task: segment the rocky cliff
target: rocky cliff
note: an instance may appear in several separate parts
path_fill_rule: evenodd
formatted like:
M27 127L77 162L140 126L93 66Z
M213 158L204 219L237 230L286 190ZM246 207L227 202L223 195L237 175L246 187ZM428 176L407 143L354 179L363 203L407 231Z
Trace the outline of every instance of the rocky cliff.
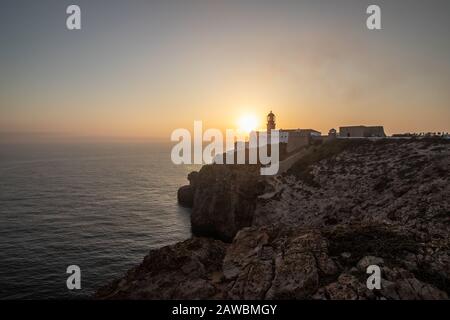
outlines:
M225 241L230 242L239 230L252 225L253 217L256 207L258 196L265 192L268 185L259 173L260 166L256 165L208 165L203 167L199 172L192 172L188 177L190 185L181 187L178 192L178 199L181 204L185 206L192 207L191 224L193 233L197 235L211 237Z
M378 142L364 141L338 141L314 147L284 175L262 180L256 168L217 165L204 166L201 171L190 176L190 189L193 209L192 227L195 234L208 237L195 237L178 244L151 251L141 265L129 271L125 276L102 288L96 294L97 298L156 299L377 299L447 299L450 292L450 263L449 254L450 208L449 165L450 143L445 140L383 140ZM366 286L366 267L371 264L380 265L382 272L382 290L369 290Z

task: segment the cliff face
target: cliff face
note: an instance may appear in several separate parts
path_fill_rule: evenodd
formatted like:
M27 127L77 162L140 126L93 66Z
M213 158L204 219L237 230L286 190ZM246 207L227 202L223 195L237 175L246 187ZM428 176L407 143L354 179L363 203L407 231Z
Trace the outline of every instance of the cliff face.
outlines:
M253 216L255 210L258 195L264 192L265 184L259 174L259 166L255 165L209 165L204 167L197 173L189 175L190 185L187 187L193 195L192 202L192 207L191 224L193 233L197 235L208 236L230 242L239 230L252 224Z
M361 141L339 141L312 148L288 173L262 182L253 170L244 167L206 166L191 178L191 185L194 189L192 224L195 233L233 242L228 243L210 238L193 238L175 245L151 251L142 264L132 270L124 277L98 291L97 298L158 298L179 299L188 298L269 299L447 299L450 291L450 205L449 166L450 144L444 140L384 140L379 142ZM370 291L366 286L366 266L376 264L382 268L382 289Z

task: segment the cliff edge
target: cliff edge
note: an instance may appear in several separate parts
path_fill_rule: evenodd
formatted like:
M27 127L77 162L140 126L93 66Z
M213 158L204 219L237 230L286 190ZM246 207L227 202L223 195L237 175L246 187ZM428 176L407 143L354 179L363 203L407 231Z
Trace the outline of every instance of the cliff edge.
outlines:
M310 148L309 152L285 174L262 180L256 167L218 165L206 166L190 176L190 191L192 195L192 226L195 236L183 242L151 251L140 265L129 271L125 276L98 290L96 297L102 299L386 299L447 299L450 292L450 232L449 141L440 139L386 140L337 141ZM368 290L366 284L366 267L372 264L380 266L382 273L382 289Z

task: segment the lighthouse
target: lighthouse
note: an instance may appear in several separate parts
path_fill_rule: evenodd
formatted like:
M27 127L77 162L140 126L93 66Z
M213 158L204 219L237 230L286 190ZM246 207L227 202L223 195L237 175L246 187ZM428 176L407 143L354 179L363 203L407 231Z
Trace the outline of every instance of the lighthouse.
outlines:
M271 132L271 130L275 130L276 127L275 116L272 112L271 110L270 112L267 116L267 133L270 134Z

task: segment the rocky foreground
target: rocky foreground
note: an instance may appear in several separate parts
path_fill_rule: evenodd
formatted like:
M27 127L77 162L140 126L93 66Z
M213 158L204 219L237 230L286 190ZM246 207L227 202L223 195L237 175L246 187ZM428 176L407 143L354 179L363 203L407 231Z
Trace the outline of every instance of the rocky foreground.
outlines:
M178 196L181 203L192 207L192 230L197 236L183 242L151 251L140 265L130 270L125 276L98 290L96 297L102 299L448 299L450 291L450 205L449 166L450 144L448 140L411 140L354 141L337 141L310 147L304 157L282 176L267 178L260 176L258 166L230 166L218 165L204 166L199 172L189 174L190 185L180 189ZM382 272L382 285L380 290L369 290L366 286L366 267L372 264L380 265Z

